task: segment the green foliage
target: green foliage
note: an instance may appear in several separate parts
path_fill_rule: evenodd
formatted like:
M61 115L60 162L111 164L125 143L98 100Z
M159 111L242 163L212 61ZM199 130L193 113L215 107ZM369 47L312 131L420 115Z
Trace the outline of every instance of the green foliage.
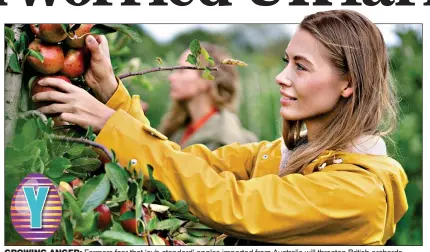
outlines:
M400 99L400 112L398 127L392 137L394 144L389 144L389 150L395 159L399 161L406 171L410 183L406 187L407 198L409 207L408 211L398 224L395 235L389 242L395 245L423 245L423 221L422 217L423 199L423 93L423 49L422 36L415 31L399 29L397 33L401 41L401 44L390 49L390 56L393 75Z

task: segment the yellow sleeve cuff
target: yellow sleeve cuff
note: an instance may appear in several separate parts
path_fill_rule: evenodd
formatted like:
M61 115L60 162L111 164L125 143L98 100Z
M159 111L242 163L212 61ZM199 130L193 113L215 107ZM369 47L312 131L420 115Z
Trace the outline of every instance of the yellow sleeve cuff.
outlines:
M115 110L121 109L125 109L123 110L128 111L129 109L129 105L128 108L124 108L124 105L126 105L127 99L123 99L126 97L130 98L130 95L128 91L125 87L122 82L119 78L115 76L116 79L118 83L118 86L115 92L114 93L107 102L106 105L107 106Z

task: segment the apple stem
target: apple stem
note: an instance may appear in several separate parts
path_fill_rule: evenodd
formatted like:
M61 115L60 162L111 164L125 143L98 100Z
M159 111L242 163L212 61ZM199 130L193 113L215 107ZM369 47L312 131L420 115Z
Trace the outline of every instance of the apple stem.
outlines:
M77 138L62 136L51 134L50 137L52 137L53 140L70 142L74 142L87 144L100 149L109 157L112 162L113 160L113 156L108 150L106 147L100 144L90 140L83 138Z
M30 110L28 111L27 111L19 113L18 118L21 119L26 119L32 117L38 117L46 124L48 121L47 117L44 114L37 110Z
M121 75L117 78L122 79L124 79L128 77L142 75L154 72L163 71L171 71L175 70L184 69L198 70L203 71L201 70L206 70L206 68L193 66L175 66L171 67L158 67L145 70L138 72L129 73ZM208 68L212 71L218 71L218 68L216 67L212 67L214 68Z

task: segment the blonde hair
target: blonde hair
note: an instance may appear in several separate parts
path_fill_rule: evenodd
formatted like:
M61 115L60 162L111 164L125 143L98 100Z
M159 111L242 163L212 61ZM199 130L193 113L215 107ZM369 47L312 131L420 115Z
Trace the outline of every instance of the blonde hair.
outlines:
M301 121L293 121L283 120L283 136L285 144L292 152L282 175L299 172L326 150L346 150L353 140L362 135L374 135L385 136L395 129L397 118L397 108L396 93L390 77L388 53L382 34L375 24L362 15L354 11L344 10L331 10L333 11L320 12L307 16L301 23L299 28L310 33L320 42L324 45L333 66L337 69L339 74L349 79L349 84L353 89L352 95L347 98L341 97L339 101L331 113L331 120L322 131L317 133L315 140L308 142L306 135L300 134L305 124Z
M219 109L225 108L232 112L236 112L238 104L239 87L238 78L238 72L234 66L224 65L219 65L218 67L218 71L213 71L212 74L215 78L211 87L210 96L215 107ZM159 129L162 133L169 137L177 130L187 124L190 119L189 113L184 102L173 101L169 110L163 117ZM217 65L224 59L231 58L224 48L216 45L205 42L201 42L201 46L207 50L210 56L214 59L215 65ZM201 57L202 62L205 61Z

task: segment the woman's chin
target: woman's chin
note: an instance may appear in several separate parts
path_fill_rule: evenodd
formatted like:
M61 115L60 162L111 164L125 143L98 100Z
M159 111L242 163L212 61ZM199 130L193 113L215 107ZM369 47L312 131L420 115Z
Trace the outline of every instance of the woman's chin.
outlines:
M302 118L298 116L296 115L298 114L292 113L294 112L290 110L292 109L281 107L280 112L280 114L284 120L293 121L301 120Z

